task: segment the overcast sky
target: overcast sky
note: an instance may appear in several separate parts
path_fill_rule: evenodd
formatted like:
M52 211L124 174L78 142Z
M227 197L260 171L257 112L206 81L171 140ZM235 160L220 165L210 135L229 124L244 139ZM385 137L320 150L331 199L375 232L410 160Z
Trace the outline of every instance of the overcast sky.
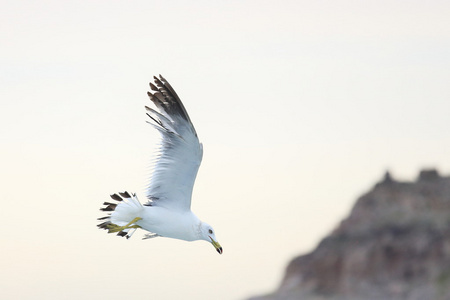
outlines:
M388 168L398 180L415 180L420 168L437 167L442 174L450 174L450 1L335 1L3 1L0 22L0 123L1 225L0 292L5 299L239 299L273 290L280 282L286 265L294 256L307 253L347 215L357 197L369 190ZM148 165L157 136L145 122L148 82L159 73L169 81L184 102L204 146L204 155L194 191L192 209L205 221L213 225L225 253L220 257L209 243L180 241L161 238L142 241L138 233L128 241L96 229L99 207L113 193L126 190L137 193L145 201L142 191L146 182Z

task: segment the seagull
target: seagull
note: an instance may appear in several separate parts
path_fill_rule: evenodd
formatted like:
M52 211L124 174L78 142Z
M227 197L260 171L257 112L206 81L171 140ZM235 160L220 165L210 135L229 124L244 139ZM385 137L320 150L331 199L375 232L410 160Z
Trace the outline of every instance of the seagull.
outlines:
M182 102L167 80L160 75L154 78L154 84L150 83L151 92L147 93L150 99L156 106L156 110L145 105L146 112L149 118L148 123L158 130L160 134L160 145L152 163L152 172L146 192L147 203L143 204L139 201L135 193L122 192L109 195L115 202L105 202L100 210L108 213L109 215L99 218L103 222L97 225L100 229L104 229L119 236L130 238L138 228L150 232L145 235L144 239L163 237L189 241L204 240L211 243L220 255L224 251L218 242L212 226L200 220L191 210L191 199L194 182L202 159L203 148L199 140L195 129Z

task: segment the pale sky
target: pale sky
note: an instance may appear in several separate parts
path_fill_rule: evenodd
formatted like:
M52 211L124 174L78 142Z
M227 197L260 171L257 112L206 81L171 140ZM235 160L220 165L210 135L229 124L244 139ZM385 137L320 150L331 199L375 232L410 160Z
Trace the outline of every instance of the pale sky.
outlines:
M0 22L0 109L1 223L0 291L4 299L213 299L222 300L241 299L276 289L287 264L294 256L307 253L348 214L357 197L369 190L388 168L396 179L414 180L422 167L437 167L442 174L450 174L450 1L131 1L3 1ZM139 233L128 241L96 229L100 206L113 193L126 190L143 196L148 164L157 135L146 122L144 105L148 105L148 81L161 73L179 93L195 125L205 151L194 191L192 210L205 221L213 225L225 253L220 257L209 243L180 241L161 238L142 241Z

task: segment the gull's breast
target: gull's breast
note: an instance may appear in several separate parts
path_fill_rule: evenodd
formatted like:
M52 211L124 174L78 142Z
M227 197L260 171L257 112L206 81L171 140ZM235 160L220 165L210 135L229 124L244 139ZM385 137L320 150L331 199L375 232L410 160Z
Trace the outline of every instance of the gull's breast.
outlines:
M181 212L168 210L167 208L156 206L146 207L142 215L142 219L136 223L143 229L153 233L155 233L163 237L173 238L188 241L199 240L198 225L200 222L196 216L191 211Z

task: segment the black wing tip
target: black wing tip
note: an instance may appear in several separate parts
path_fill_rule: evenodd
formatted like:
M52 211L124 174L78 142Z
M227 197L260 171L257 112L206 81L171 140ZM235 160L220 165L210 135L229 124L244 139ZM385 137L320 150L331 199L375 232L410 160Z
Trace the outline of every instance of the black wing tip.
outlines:
M153 76L154 84L150 82L149 84L154 93L146 92L152 102L157 106L159 110L162 110L169 115L174 114L178 115L190 123L195 133L194 127L184 106L181 100L173 88L167 80L159 73L159 79L157 76Z
M159 77L162 82L167 83L168 83L166 79L160 74L159 73Z
M159 86L160 88L164 86L163 82L157 77L155 76L153 76L154 82L158 88Z
M125 237L127 234L127 232L121 231L117 233L117 236Z
M153 76L154 80L157 80L163 82L167 82L167 80L160 74L159 73L157 77L156 75Z
M97 225L97 227L101 228L102 229L108 229L108 227L111 223L110 221L106 221L102 223Z
M119 192L120 196L122 196L124 198L131 198L131 195L126 191L124 192Z
M155 91L159 91L157 87L151 82L150 81L149 85L151 89L151 90ZM149 91L148 93L150 93Z
M117 205L117 204L112 203L108 202L104 202L103 205L107 206L99 209L102 211L114 211Z
M123 201L123 200L120 196L115 193L115 194L110 195L110 196L112 199L121 202L119 201Z

